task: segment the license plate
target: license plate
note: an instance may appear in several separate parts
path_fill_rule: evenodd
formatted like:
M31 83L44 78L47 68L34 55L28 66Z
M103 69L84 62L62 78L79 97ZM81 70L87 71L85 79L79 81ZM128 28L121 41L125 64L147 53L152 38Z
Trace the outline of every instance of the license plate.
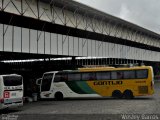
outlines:
M16 96L16 93L12 93L11 96Z
M13 102L9 99L7 99L3 102L6 103L11 103Z
M4 103L12 103L22 101L22 99L18 98L14 99L6 99L5 98Z

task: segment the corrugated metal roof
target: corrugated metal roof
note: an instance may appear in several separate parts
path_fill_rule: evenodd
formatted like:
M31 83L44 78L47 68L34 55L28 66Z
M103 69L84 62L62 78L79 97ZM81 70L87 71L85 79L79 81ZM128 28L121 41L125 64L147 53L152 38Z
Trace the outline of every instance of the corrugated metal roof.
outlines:
M98 10L94 8L88 6L81 3L79 3L73 0L39 0L42 2L53 4L58 7L61 8L65 7L66 10L73 11L73 12L78 9L78 13L83 15L84 14L85 14L87 10L87 15L88 17L92 17L96 15L96 19L100 19L105 18L106 21L112 21L110 22L115 23L123 25L124 27L131 28L136 31L138 31L151 36L151 37L160 38L160 35L159 34L145 28L139 26L135 24L124 20L108 14L104 12Z

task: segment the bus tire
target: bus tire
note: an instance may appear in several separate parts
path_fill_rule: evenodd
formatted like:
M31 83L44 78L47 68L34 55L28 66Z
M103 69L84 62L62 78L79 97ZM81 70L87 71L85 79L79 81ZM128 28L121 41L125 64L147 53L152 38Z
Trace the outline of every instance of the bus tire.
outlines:
M56 92L54 96L56 100L60 100L58 101L63 100L63 94L60 92Z
M112 93L112 97L115 98L122 98L122 94L120 90L114 90Z
M133 93L131 90L125 90L123 94L124 98L126 99L130 99L134 98Z

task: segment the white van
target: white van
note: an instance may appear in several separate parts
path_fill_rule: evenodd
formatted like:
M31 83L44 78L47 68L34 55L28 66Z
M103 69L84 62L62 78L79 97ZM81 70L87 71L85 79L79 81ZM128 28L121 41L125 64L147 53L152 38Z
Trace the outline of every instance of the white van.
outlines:
M0 109L2 109L14 107L23 106L23 77L20 75L14 74L10 74L8 75L0 75Z

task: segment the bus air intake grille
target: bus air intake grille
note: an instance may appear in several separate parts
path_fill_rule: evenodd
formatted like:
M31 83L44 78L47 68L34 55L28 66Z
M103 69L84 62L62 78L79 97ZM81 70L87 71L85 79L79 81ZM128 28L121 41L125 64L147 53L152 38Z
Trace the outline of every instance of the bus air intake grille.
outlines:
M147 94L148 92L148 86L139 86L138 88L139 94Z

